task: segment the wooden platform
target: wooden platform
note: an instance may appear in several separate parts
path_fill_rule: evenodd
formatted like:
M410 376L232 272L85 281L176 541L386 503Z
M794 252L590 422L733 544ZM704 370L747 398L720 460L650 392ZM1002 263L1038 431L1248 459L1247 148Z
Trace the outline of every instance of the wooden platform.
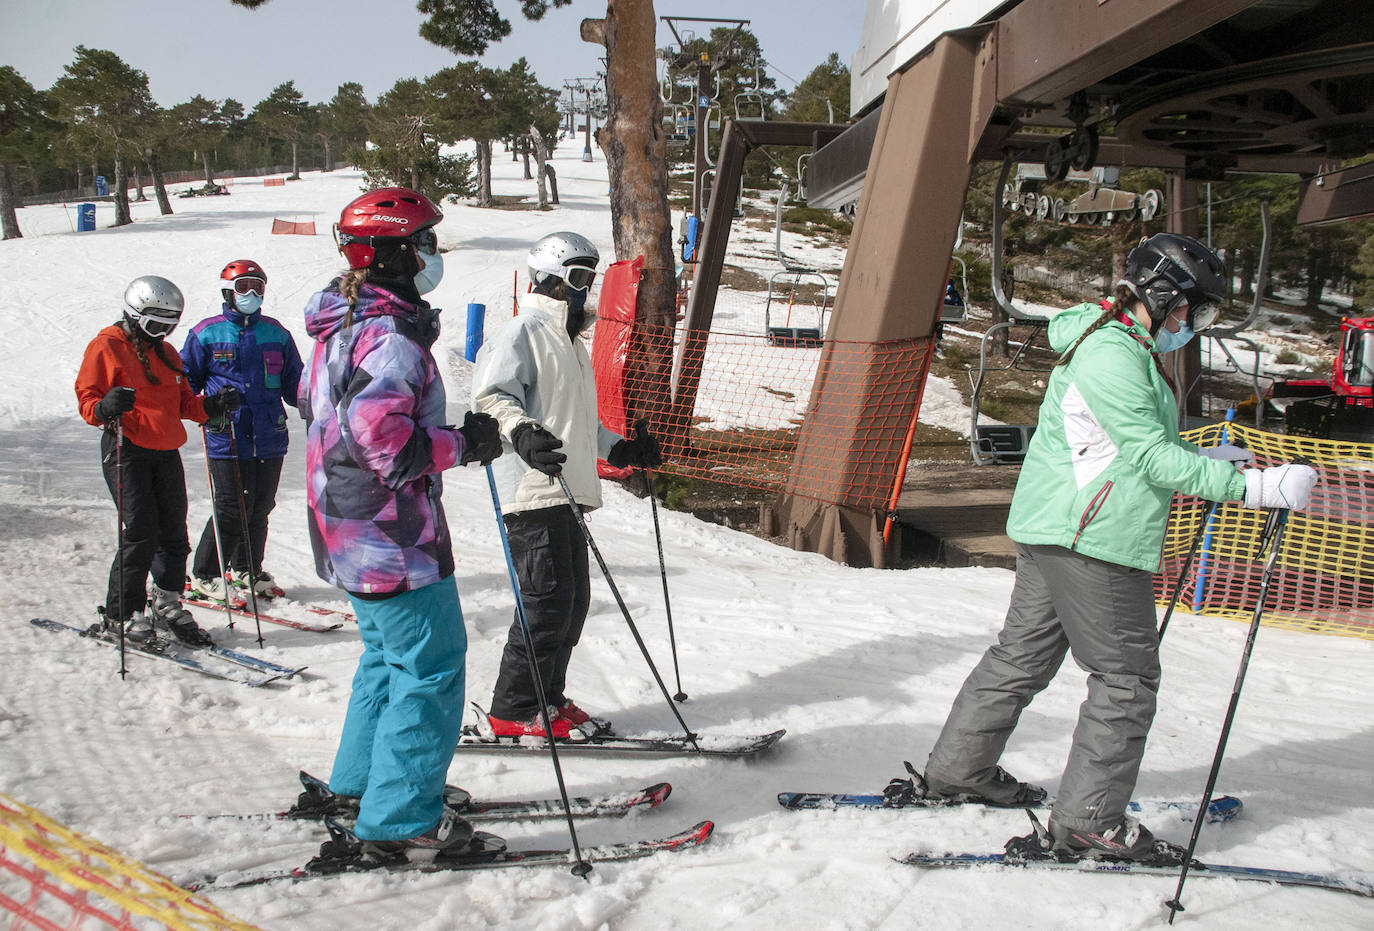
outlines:
M967 464L956 468L923 468L910 470L897 506L898 520L904 529L903 555L925 563L952 567L983 566L1015 569L1014 544L1005 534L1006 520L1019 466L977 466Z

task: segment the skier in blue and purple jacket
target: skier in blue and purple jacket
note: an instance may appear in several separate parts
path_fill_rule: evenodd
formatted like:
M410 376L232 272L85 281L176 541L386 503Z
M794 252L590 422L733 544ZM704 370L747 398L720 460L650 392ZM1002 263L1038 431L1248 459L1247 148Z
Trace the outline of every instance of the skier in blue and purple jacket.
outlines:
M451 541L441 502L442 471L456 465L492 461L501 451L498 426L490 416L469 412L462 427L447 425L445 388L430 348L438 335L438 313L420 296L436 287L444 269L433 228L443 216L429 198L407 188L382 188L359 197L344 209L336 233L350 270L311 298L305 310L307 331L316 343L301 388L301 407L307 419L307 491L310 536L319 576L348 593L364 643L329 784L335 794L360 798L355 832L370 857L405 858L407 850L464 850L472 828L443 802L445 776L460 733L464 699L466 636L455 580Z
M260 313L265 294L266 274L257 262L243 258L226 264L221 274L222 311L193 326L180 353L193 392L213 394L225 386L235 387L243 401L232 423L219 419L206 424L205 443L213 490L213 516L206 524L191 565L191 590L212 600L226 600L225 574L237 588L253 584L258 595L281 595L273 577L262 568L268 526L288 445L286 405L296 406L302 361L291 333L277 320ZM247 533L241 525L238 495L241 488ZM225 552L222 557L216 544L215 523Z

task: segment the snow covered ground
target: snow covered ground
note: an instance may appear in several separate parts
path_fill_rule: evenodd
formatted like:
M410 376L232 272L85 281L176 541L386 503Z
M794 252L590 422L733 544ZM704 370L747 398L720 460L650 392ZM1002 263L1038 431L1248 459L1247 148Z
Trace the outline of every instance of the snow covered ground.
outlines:
M913 850L989 850L1028 828L1023 814L992 811L791 813L775 804L779 790L877 791L910 760L921 766L959 683L1000 626L1013 576L996 569L883 571L847 568L677 513L660 511L687 723L705 733L789 732L776 749L753 760L563 758L570 791L589 795L668 779L675 792L661 809L578 826L583 844L669 833L710 817L718 829L703 849L596 869L586 883L560 868L425 876L360 875L213 894L222 908L269 929L770 929L1158 927L1172 879L985 872L919 872L890 859ZM154 204L135 205L136 225L93 232L76 234L63 207L25 208L19 216L26 239L0 244L0 314L7 331L0 352L0 592L0 790L173 877L303 863L322 838L309 827L176 819L176 813L278 810L295 798L297 769L328 775L359 647L353 631L318 634L268 627L266 657L311 668L311 679L254 691L135 657L123 682L112 650L32 629L35 615L86 623L101 595L115 536L114 511L98 472L97 432L77 417L71 387L86 341L119 316L122 287L137 274L162 273L183 286L191 308L174 342L217 303L217 271L230 259L251 255L270 273L266 312L282 319L309 353L299 308L340 267L327 228L358 188L358 175L339 171L274 188L239 182L230 197L174 201L176 216L159 218ZM1368 782L1374 758L1374 713L1367 693L1374 643L1264 629L1255 650L1219 787L1247 804L1239 821L1203 830L1201 859L1304 870L1374 872L1374 808ZM562 152L556 162L564 204L551 214L447 206L441 233L448 273L434 300L449 309L441 342L454 410L465 404L470 368L461 359L464 305L486 302L490 333L507 319L513 276L530 241L558 227L581 230L611 254L605 167ZM1137 793L1141 799L1196 799L1203 787L1243 644L1243 624L1176 617L1163 648L1166 681ZM469 639L468 696L487 702L512 604L483 472L457 468L445 480ZM672 730L673 720L604 584L597 579L586 633L570 671L571 694L627 733ZM1374 916L1370 902L1333 893L1191 878L1179 928L1368 928ZM675 687L648 503L612 486L590 526L671 690ZM1026 712L1003 762L1017 777L1056 786L1084 685L1072 664ZM303 517L302 434L297 421L268 551L268 568L299 599L342 604L314 575ZM483 797L550 797L556 790L547 755L455 756L448 779ZM194 540L208 513L200 442L184 447ZM559 824L501 826L513 843L565 844ZM317 237L269 236L271 218L316 220ZM510 162L496 159L497 193L533 193ZM220 642L251 649L252 635L201 612ZM1186 842L1189 825L1159 814L1147 821L1157 834Z

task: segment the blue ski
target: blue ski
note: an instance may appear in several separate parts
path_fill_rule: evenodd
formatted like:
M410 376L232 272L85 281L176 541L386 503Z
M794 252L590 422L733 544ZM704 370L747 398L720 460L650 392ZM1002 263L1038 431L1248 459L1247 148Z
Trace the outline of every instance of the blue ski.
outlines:
M1064 870L1091 873L1153 875L1177 878L1181 867L1148 865L1125 861L1089 859L1067 862L1045 859L1022 861L1007 861L1002 853L926 855L912 853L896 861L918 867L981 867L1038 870ZM1202 863L1195 860L1189 870L1189 878L1224 878L1327 889L1374 898L1374 876L1357 874L1310 873L1255 867Z
M779 805L792 810L833 810L841 808L902 810L930 810L977 803L954 803L936 799L915 801L899 805L885 804L885 797L880 794L812 793L784 792L777 795ZM1242 800L1229 796L1219 796L1211 800L1208 809L1207 822L1214 823L1230 821L1237 817L1243 809ZM1156 810L1178 812L1190 817L1197 809L1197 801L1161 801L1163 802L1130 803L1130 810L1135 813ZM1051 802L1046 802L1036 808L1048 808Z
M126 641L124 647L127 652L134 653L152 658L165 660L207 676L240 683L252 687L261 687L281 678L281 674L268 674L251 670L225 658L222 664L208 663L196 655L196 651L161 639L153 644L140 646ZM119 641L117 636L81 628L44 618L33 618L30 623L39 628L55 632L68 632L106 646L119 648Z

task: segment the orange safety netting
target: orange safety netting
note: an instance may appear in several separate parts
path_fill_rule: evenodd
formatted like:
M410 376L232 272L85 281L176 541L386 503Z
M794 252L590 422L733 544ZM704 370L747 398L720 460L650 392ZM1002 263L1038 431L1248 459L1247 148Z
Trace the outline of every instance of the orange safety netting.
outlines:
M286 182L285 178L277 177L271 177L263 179L263 186L284 186Z
M1256 467L1280 464L1301 456L1311 461L1321 476L1308 509L1291 513L1262 617L1267 626L1374 639L1374 446L1275 434L1236 424L1217 424L1184 434L1198 446L1214 446L1224 442L1241 443L1253 453ZM1204 534L1188 578L1183 583L1177 609L1249 622L1253 617L1266 559L1256 553L1267 513L1232 502L1213 508L1211 502L1178 494L1174 501L1161 570L1155 580L1156 597L1166 604L1199 531Z
M271 233L276 234L316 235L315 221L289 221L274 218Z
M689 340L698 353L685 352L680 328L659 353L672 356L677 406L654 414L653 423L667 460L661 472L734 485L776 491L845 506L885 510L904 469L904 451L934 348L929 338L876 342L824 341L811 334L711 332L705 340ZM607 424L624 423L625 398L654 397L666 380L650 365L625 364L626 355L643 349L644 336L633 319L603 314L597 324L594 352L601 415ZM817 383L825 386L824 398L814 396ZM794 462L801 441L804 456ZM602 345L615 346L615 351L599 351Z
M44 814L0 794L0 908L14 916L13 928L32 927L50 931L104 926L122 931L160 927L188 931L256 931L255 927L220 910L208 900L179 887L169 879L64 826Z

